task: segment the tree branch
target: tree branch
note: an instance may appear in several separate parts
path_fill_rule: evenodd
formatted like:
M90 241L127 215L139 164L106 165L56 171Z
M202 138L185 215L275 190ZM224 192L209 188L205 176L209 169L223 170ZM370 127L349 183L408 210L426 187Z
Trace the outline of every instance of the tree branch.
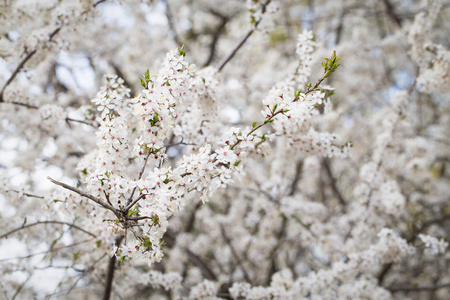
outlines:
M330 180L331 189L336 196L339 202L345 210L346 206L346 202L344 199L337 186L336 180L333 175L331 169L328 159L324 158L326 159L323 159L323 166Z
M262 19L262 16L255 24L253 28L249 31L239 43L232 51L219 67L217 72L220 72L226 65L235 55L239 50L251 36L255 31ZM262 9L262 14L264 14L266 10L267 5L271 2L271 0L267 0L265 4L263 4Z
M212 39L210 46L208 58L204 64L203 67L209 66L211 63L215 55L216 49L217 44L221 35L224 31L226 25L230 19L231 18L222 15L212 10L210 10L211 13L219 18L220 18L221 21L219 25L213 34Z
M394 286L396 285L387 288L389 291L394 292L406 292L425 291L430 291L430 292L443 288L450 288L450 282L447 283L439 284L432 286L422 286L406 285Z
M114 276L116 261L116 256L115 254L111 257L110 257L108 266L106 283L105 285L105 289L103 297L103 300L109 300L110 298L111 293L112 289L112 285ZM120 236L116 238L116 242L118 248L119 247L121 242L122 242L123 236Z
M96 237L96 235L78 226L71 223L60 221L56 221L51 220L47 221L37 221L37 222L26 225L25 224L18 228L12 230L0 236L0 238L7 238L8 236L9 235L21 230L24 229L38 225L43 224L56 224L67 225L71 228L74 228L87 234L93 237Z
M214 272L209 267L202 259L193 253L187 248L182 248L186 253L188 257L189 260L195 265L200 268L201 271L204 277L209 280L217 281L218 279ZM164 240L168 243L166 244L170 245L175 246L175 240L173 236L166 232Z
M289 196L293 196L296 192L298 183L301 178L301 174L303 166L303 160L300 159L297 163L296 165L295 174L293 181L292 181L289 193Z
M31 257L43 254L45 254L58 251L59 250L65 249L69 248L74 247L81 244L92 241L95 238L92 238L88 239L73 243L69 245L50 249L48 250L30 254L25 256L8 258L0 259L0 263L1 262L12 260L16 260L31 258Z
M4 102L3 95L6 88L15 78L23 67L27 61L31 59L37 51L38 50L34 50L30 52L29 52L19 64L13 72L10 77L6 82L0 92L0 103ZM61 30L61 27L59 27L53 31L49 36L49 41L51 41L54 36ZM17 102L9 102L18 105L22 105L31 108L37 108L34 106Z
M169 27L173 35L173 38L177 46L181 47L182 43L183 44L179 37L179 36L176 30L175 25L173 21L173 17L171 13L170 7L168 1L169 0L163 0L163 1L166 5L166 10L165 8L166 16L168 21Z
M101 200L76 188L61 182L55 180L49 177L47 177L51 182L64 188L72 191L79 194L80 195L89 199L90 199L96 203L111 211L121 220L122 216L121 212L109 204Z
M249 276L246 270L241 264L242 258L240 258L232 244L232 242L229 237L228 237L222 224L221 223L220 227L223 238L230 248L232 254L236 261L236 265L240 266L241 269L243 273L245 280L250 283L251 281Z
M153 150L149 148L148 153L144 160L144 164L140 171L138 176L138 180L140 180L142 177L146 167L146 165L148 161L149 156L153 153ZM128 207L131 202L132 204L132 200L137 187L135 186L132 191L129 200L128 198L128 203L127 205Z

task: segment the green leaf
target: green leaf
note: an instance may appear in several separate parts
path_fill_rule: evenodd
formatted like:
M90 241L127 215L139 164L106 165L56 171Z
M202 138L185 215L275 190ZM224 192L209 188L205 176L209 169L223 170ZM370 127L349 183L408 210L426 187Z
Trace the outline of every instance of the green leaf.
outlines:
M140 211L137 209L133 209L128 212L128 216L132 216L138 213Z
M147 248L152 248L152 243L151 243L149 238L147 237L146 236L140 244L140 246L143 246Z
M273 107L272 111L275 112L277 108L278 104L275 104Z
M252 125L253 128L257 126L257 122L253 122Z
M146 82L141 78L140 77L140 82L142 87L146 88Z
M77 250L77 252L73 253L73 260L74 262L78 260L80 256L80 254Z
M179 55L182 56L186 56L185 46L184 44L179 48L178 49Z

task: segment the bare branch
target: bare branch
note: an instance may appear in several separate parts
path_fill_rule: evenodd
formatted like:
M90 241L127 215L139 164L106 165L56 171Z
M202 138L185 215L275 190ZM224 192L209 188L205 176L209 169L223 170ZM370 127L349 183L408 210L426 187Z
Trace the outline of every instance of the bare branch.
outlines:
M38 50L33 50L24 57L24 58L19 64L13 72L10 77L6 82L1 91L0 92L0 102L4 102L3 97L3 95L4 91L9 84L13 81L23 67L27 61L33 57L33 56L37 51Z
M10 77L6 82L0 92L0 103L4 102L3 95L6 88L15 78L24 66L26 62L32 58L37 51L38 50L34 50L30 52L29 52L19 64L13 72ZM53 31L49 36L49 41L51 41L54 36L61 30L61 27L59 27ZM34 106L25 104L17 102L9 102L11 103L24 106L31 108L37 108Z
M183 248L187 255L189 260L195 265L200 268L201 271L204 277L209 280L217 281L218 279L214 272L209 267L202 259L193 253L187 248ZM169 244L173 246L175 245L175 240L173 236L172 237L169 233L165 233L165 241Z
M327 158L323 159L323 166L325 170L330 181L331 188L333 192L336 196L339 202L345 210L346 206L346 202L343 197L338 188L337 187L336 179L334 177L332 173L331 167L329 162Z
M255 31L262 19L262 17L256 22L255 22L254 26L244 37L239 43L232 51L220 66L217 71L220 72L226 65L235 55L239 50L251 36ZM263 4L262 10L262 14L264 14L266 10L267 5L271 2L271 0L267 0L265 4Z
M447 283L439 284L431 286L422 286L406 285L394 286L396 285L387 288L389 291L394 292L406 292L425 291L430 291L430 292L443 288L450 288L450 282Z
M245 268L241 264L242 258L240 258L235 249L233 245L232 246L232 242L230 239L227 235L223 226L224 225L220 225L221 232L224 239L230 248L232 254L236 261L236 265L239 265L243 273L244 277L247 282L251 282L250 278Z
M12 300L16 299L16 298L19 294L25 285L28 283L32 276L33 275L29 274L25 281L20 285L11 299Z
M46 254L60 250L69 248L77 246L81 244L89 242L94 240L94 238L89 238L91 239L88 239L73 243L69 245L50 249L48 250L30 254L25 256L0 259L0 262L8 261L13 260L18 260L30 258L37 255Z
M211 10L211 13L218 17L221 20L219 25L213 34L209 49L209 53L208 57L206 61L203 65L203 67L209 66L213 60L214 57L216 52L216 47L220 37L225 30L226 25L230 19L230 18L219 14L219 13L215 12Z
M100 4L107 1L108 0L100 0L93 5L95 7Z
M74 122L84 124L95 128L97 126L94 126L94 124L87 122L83 120L81 120L73 119L68 117L64 120L66 120L66 122Z
M137 202L149 194L141 194L141 195L127 206L127 207L123 210L127 212L130 208L134 206Z
M96 235L74 224L66 222L60 221L48 220L50 221L37 221L37 222L26 225L24 224L20 227L10 231L0 236L0 238L7 238L8 236L9 235L21 230L24 229L38 225L43 224L56 224L67 225L71 228L74 228L83 232L93 237L96 237Z
M386 8L386 13L388 16L388 17L392 19L396 25L400 28L402 25L401 18L395 13L393 5L388 1L390 0L382 0Z
M144 164L140 171L138 176L138 180L140 180L142 177L146 167L148 161L149 155L153 153L153 150L149 148L148 153L144 160ZM132 191L129 199L128 200L128 205L127 205L128 207L131 202L132 204L132 200L137 187L135 186Z
M173 35L173 38L177 46L181 46L183 44L179 37L178 33L177 33L173 19L168 1L169 0L163 0L166 6L165 13L166 11L166 16L168 21L169 27Z
M116 256L115 254L111 257L110 257L108 266L106 283L105 285L105 289L104 293L103 300L109 300L110 298L111 293L112 289L112 286L116 264ZM116 238L116 244L118 248L123 240L123 236L120 236Z
M111 211L120 219L122 218L121 212L112 206L105 202L100 199L99 199L76 188L61 182L55 180L49 177L47 177L51 182L62 187L72 191L79 194L80 195L89 199L90 199L96 203Z
M301 178L301 174L303 166L303 160L299 160L296 165L296 169L294 179L292 182L289 194L289 196L293 196L296 192L297 186L298 183Z

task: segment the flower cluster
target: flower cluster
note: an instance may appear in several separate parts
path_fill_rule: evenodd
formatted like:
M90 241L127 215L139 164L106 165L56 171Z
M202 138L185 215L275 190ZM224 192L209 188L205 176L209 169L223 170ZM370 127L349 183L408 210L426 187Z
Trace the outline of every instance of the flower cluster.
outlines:
M424 243L425 247L426 247L425 252L430 255L435 255L445 253L446 249L448 246L448 242L447 242L443 240L439 240L434 237L428 235L420 234L418 236L420 240Z

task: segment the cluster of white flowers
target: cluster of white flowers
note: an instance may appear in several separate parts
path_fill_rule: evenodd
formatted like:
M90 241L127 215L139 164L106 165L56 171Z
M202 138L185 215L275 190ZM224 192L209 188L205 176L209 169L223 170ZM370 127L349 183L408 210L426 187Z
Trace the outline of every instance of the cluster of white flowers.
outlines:
M425 247L425 252L430 255L436 255L440 254L445 253L446 250L448 246L448 242L447 242L442 239L439 240L436 238L428 235L420 234L418 236L420 240L424 243Z
M222 298L216 297L216 295L218 290L218 286L217 283L211 281L205 280L204 281L200 283L192 288L189 295L189 299L194 300L200 299L204 299L217 300Z
M432 59L431 64L432 66L423 70L422 71L417 79L417 85L422 88L424 92L429 93L436 92L442 90L448 90L448 88L450 81L448 74L450 73L450 51L446 49L441 45L436 44L434 45L427 46L428 51L436 53L435 57Z
M59 106L48 104L41 107L40 106L39 112L41 117L41 121L40 125L46 130L56 130L60 128L61 122L65 120L66 116L66 114L63 108Z
M410 56L416 61L419 66L419 75L417 79L417 86L425 92L430 93L442 90L447 90L447 86L449 82L447 75L450 69L450 52L442 45L434 43L430 41L429 34L437 18L439 12L442 6L442 0L434 0L429 3L426 12L422 12L416 15L414 22L409 30L408 41L411 45Z
M97 106L97 110L102 112L101 116L103 120L104 118L112 112L116 105L123 105L123 98L129 95L131 89L124 87L124 81L116 75L109 75L105 76L106 84L102 86L100 90L97 94L96 98L90 100Z
M296 53L299 58L300 62L294 77L299 87L303 87L308 81L308 79L311 74L311 67L313 59L312 54L314 50L317 46L317 44L314 40L314 36L312 31L305 30L300 34L298 35Z
M378 295L380 299L391 299L389 292L377 285L376 280L373 276L378 270L377 266L381 264L392 262L397 262L406 256L414 252L414 248L408 245L406 241L402 239L392 230L384 228L378 233L379 241L375 244L371 245L367 250L349 254L347 262L335 262L329 270L323 270L316 272L312 272L306 276L293 280L291 272L286 269L274 274L269 287L252 287L247 283L235 283L230 289L230 293L234 300L242 297L246 299L299 299L299 297L307 297L312 294L319 299L329 299L344 298L350 295L359 295L364 298L370 295ZM341 284L335 284L338 280Z
M150 271L148 275L148 283L152 285L153 287L157 288L161 287L165 289L166 291L171 290L176 290L180 288L182 283L182 277L177 273L171 272L167 273L163 273L156 271Z
M0 46L0 77L5 83L1 92L0 153L7 175L0 175L1 230L4 237L14 236L27 243L29 258L1 263L2 291L8 298L13 290L22 298L40 298L30 282L14 282L9 278L64 264L68 272L54 293L68 289L78 292L81 283L87 283L86 293L99 294L99 278L107 273L107 257L116 264L113 290L125 298L135 298L141 289L154 292L152 298L199 299L388 299L407 297L394 290L397 282L414 285L415 281L435 276L436 265L446 258L448 214L448 114L447 95L450 67L450 51L437 43L446 32L431 32L447 23L435 24L443 1L430 1L425 13L421 11L412 24L402 18L415 10L393 3L394 17L389 13L386 24L390 37L380 37L372 31L372 4L351 9L337 1L326 1L314 8L301 1L247 0L253 37L233 48L248 25L244 2L238 0L222 1L100 1L96 0L0 1L2 36ZM209 46L210 57L205 65L213 65L239 51L225 70L209 67L198 70L186 60L184 47L167 53L158 72L145 72L140 91L125 86L135 82L130 74L143 71L141 66L174 45L186 41L193 61L202 62ZM339 87L336 110L332 112L333 88L324 84L334 69L324 62L325 72L315 76L315 49L328 52L322 44L334 35L341 40L335 47L345 63L332 82ZM112 69L128 80L110 74L94 99L86 103L92 93L81 87L80 73L97 75ZM59 46L86 60L87 68L81 71L52 57ZM48 169L63 182L51 181L61 186L49 193L39 178ZM33 258L44 238L48 242L44 260ZM110 9L131 17L122 23L111 21ZM305 29L296 42L291 38L301 22L304 28L313 27L319 35ZM70 72L79 91L64 82L62 70ZM327 159L332 156L347 157L352 146L348 139L356 140L351 159ZM390 25L398 11L402 30ZM288 63L295 46L298 65ZM268 31L272 21L275 31L261 38L261 31ZM341 27L331 33L328 20ZM160 28L171 30L172 41ZM28 21L32 11L36 16L34 24ZM439 283L448 277L444 269ZM283 18L273 18L277 12L283 13ZM413 75L416 63L420 72ZM405 54L410 46L410 60Z
M189 100L179 104L179 110L184 112L179 114L177 123L174 129L174 134L182 137L187 144L200 145L204 143L214 143L216 135L221 129L216 121L219 116L218 111L217 91L219 82L217 72L217 70L211 67L207 67L198 71L190 82L189 90L190 96Z

